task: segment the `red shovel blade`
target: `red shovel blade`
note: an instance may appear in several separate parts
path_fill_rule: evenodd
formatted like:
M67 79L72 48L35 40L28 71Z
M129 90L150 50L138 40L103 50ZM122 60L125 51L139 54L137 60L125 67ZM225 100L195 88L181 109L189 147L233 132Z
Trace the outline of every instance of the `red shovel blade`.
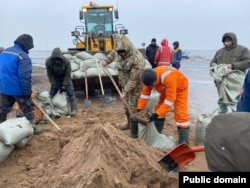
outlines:
M179 169L183 168L186 164L194 160L195 158L195 152L201 151L205 150L203 146L199 146L189 147L188 145L184 144L180 144L168 152L167 155L166 155L157 162L167 171L170 172L175 172L179 171Z

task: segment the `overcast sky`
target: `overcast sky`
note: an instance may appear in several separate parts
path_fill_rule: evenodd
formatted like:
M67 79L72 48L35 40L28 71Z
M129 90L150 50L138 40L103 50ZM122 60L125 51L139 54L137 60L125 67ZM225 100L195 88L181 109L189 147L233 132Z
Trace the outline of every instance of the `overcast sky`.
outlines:
M222 47L221 37L226 32L235 32L238 39L238 43L250 48L250 0L98 0L92 1L100 5L105 4L112 5L119 10L119 15L120 19L117 23L125 25L128 30L128 36L136 47L142 47L141 43L145 42L147 46L152 38L156 38L158 45L163 38L168 39L170 46L175 40L179 40L181 49L198 50L214 50ZM64 50L65 49L74 47L72 42L73 38L70 32L74 30L76 26L82 24L79 19L79 11L82 5L88 5L89 1L85 0L6 0L1 0L0 5L0 46L7 47L12 46L14 41L20 34L27 33L33 36L35 46L33 50L50 50L57 46Z

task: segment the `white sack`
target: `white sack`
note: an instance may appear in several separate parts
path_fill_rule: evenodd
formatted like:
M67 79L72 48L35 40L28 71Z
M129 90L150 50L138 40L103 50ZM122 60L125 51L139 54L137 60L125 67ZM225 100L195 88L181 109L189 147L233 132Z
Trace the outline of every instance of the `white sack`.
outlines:
M93 59L93 57L90 53L83 51L84 52L79 52L75 54L76 57L82 59L82 60Z
M52 103L53 105L61 115L67 115L69 114L68 105L66 93L64 92L60 93L59 90L56 95L52 98Z
M10 154L14 149L14 146L5 145L4 143L0 141L0 163L1 163L7 159Z
M33 136L28 136L30 137L27 137L23 139L19 142L16 144L15 143L15 147L19 148L23 148L28 142L32 137Z
M7 145L14 145L16 144L25 138L29 136L33 135L33 128L29 121L24 117L20 118L9 119L0 124L0 141L1 141Z
M159 149L170 149L176 146L176 142L174 138L171 136L167 136L159 133L156 128L154 122L149 122L146 126L140 123L138 123L139 137L140 138L146 142L146 144L152 147Z

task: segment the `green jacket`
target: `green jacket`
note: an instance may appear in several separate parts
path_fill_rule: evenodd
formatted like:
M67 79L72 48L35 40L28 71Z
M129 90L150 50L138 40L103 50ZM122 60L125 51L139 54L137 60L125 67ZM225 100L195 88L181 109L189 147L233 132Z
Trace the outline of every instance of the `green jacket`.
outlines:
M71 79L71 65L69 60L64 57L60 49L61 48L54 48L52 52L51 56L46 59L46 64L47 74L49 79L52 86L55 85L57 84L55 83L62 83L62 86L67 87L68 84ZM52 59L56 57L57 57L61 59L63 61L59 64L56 64Z
M143 85L141 81L141 73L143 72L145 65L144 57L143 56L139 50L135 48L128 38L126 36L118 34L114 35L115 42L115 46L114 50L109 53L106 57L106 60L108 64L114 61L117 62L115 66L118 72L118 76L120 85L123 89L123 93L127 94L131 92L135 89L142 88ZM126 50L126 56L122 58L121 56L117 54L116 50Z
M232 70L240 70L244 72L250 67L250 53L248 49L248 48L245 47L237 44L237 38L235 34L233 33L225 33L222 38L222 39L227 36L231 37L233 43L231 47L229 48L224 47L218 50L210 63L210 67L211 67L213 63L220 64L232 64Z

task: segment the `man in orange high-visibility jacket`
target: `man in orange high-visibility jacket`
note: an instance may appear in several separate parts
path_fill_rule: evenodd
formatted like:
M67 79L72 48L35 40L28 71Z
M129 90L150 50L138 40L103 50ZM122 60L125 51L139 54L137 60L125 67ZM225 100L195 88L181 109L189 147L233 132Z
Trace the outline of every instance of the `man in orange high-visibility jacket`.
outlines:
M163 129L165 121L165 116L169 111L172 105L174 105L174 116L177 126L179 139L178 143L180 144L182 143L189 144L189 132L190 124L188 112L188 79L183 73L172 67L160 66L153 69L145 69L141 77L143 84L144 84L137 106L138 111L143 110L146 106L151 94L152 88L159 92L160 96L159 95L159 100L155 108L155 113L149 118L148 122L154 121L156 127L159 133L161 133Z

